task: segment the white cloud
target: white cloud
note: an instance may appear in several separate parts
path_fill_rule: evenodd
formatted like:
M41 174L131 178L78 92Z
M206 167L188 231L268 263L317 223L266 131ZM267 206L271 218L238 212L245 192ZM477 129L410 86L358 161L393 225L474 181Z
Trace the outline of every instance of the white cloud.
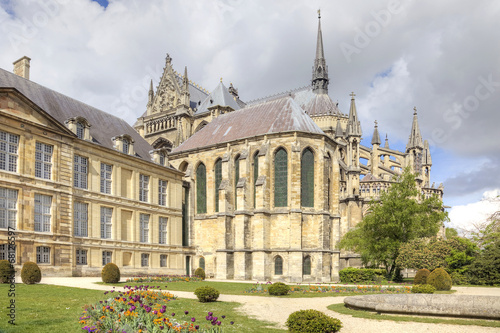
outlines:
M471 203L464 205L453 206L449 212L450 221L449 226L454 228L461 232L474 230L475 226L485 222L494 213L500 210L500 189L496 189L491 191L487 191L483 193L483 197L480 201Z

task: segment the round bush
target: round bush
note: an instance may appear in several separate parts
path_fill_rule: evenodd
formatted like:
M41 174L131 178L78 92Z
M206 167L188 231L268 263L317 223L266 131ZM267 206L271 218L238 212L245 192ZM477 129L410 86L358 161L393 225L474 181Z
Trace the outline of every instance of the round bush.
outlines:
M120 271L118 267L118 266L113 263L107 263L103 268L101 273L102 281L105 283L116 283L120 281Z
M427 284L430 284L436 288L436 290L450 290L452 285L452 281L450 276L444 269L440 268L437 268L431 272L427 279Z
M200 267L195 270L194 275L202 279L203 280L205 280L206 274L205 276L205 271L201 268Z
M319 311L309 309L311 310L302 310L294 312L287 318L286 325L290 332L297 333L302 333L306 332L311 333L325 333L338 332L342 327L341 321L335 318L330 317L323 313Z
M276 296L285 295L290 291L290 287L287 285L281 282L277 282L272 284L271 284L268 289L269 294L272 295Z
M433 286L429 284L422 284L420 285L415 285L411 288L411 292L414 293L418 293L433 294L436 290L437 289Z
M9 283L11 278L15 273L15 271L13 267L8 260L0 260L0 283Z
M203 286L205 287L200 287L196 289L195 289L194 293L197 297L199 301L203 303L210 302L214 302L218 299L219 295L219 291L218 291L214 288L207 286Z
M430 272L428 269L424 268L418 270L414 278L413 284L416 285L426 284L427 282L427 277L429 276Z
M26 284L32 284L39 283L41 280L41 273L40 269L36 263L32 262L26 262L25 264L24 262L21 272L21 278L23 283Z

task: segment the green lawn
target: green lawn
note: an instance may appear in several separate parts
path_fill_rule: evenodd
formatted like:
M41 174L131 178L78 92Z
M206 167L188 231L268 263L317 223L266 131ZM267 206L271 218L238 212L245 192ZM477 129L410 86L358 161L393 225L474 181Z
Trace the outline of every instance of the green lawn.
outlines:
M183 291L194 292L195 289L201 286L209 286L218 290L221 294L234 295L239 295L262 296L269 297L269 293L245 293L245 290L251 289L250 288L255 285L248 283L226 282L203 281L197 282L192 281L188 282L181 281L177 282L160 283L156 282L147 283L143 282L139 283L133 283L121 282L113 284L106 284L99 282L98 284L121 287L126 285L131 286L145 285L154 286L154 288L159 287L164 290L173 291ZM374 292L361 293L359 292L321 292L305 293L297 292L278 297L289 298L332 297L341 296L353 296L363 294L369 294ZM298 286L291 286L291 287L303 289L309 289L309 285L302 285ZM336 288L345 288L341 285L335 285ZM267 288L264 284L263 288ZM312 287L316 287L314 284Z
M380 320L389 320L399 322L410 322L433 323L441 324L460 325L471 325L489 327L500 327L500 322L491 320L469 319L447 319L432 317L409 316L385 314L377 314L373 312L361 310L355 310L348 308L342 303L338 304L331 304L327 309L337 312L341 314L350 315L354 317L367 319Z
M8 285L0 284L0 332L11 333L22 333L83 332L79 323L79 318L82 312L82 305L91 304L106 298L101 291L39 284L33 285L16 284L16 294L15 298L16 310L16 327L8 324L7 309L9 300L8 293ZM225 314L227 323L234 321L234 325L225 325L226 332L261 332L268 333L285 331L266 327L274 324L259 321L248 317L236 310L240 304L236 303L217 302L213 303L200 303L196 300L184 299L179 299L169 303L168 311L175 312L177 317L184 315L184 311L189 311L189 315L201 319L205 317L209 310L220 316Z

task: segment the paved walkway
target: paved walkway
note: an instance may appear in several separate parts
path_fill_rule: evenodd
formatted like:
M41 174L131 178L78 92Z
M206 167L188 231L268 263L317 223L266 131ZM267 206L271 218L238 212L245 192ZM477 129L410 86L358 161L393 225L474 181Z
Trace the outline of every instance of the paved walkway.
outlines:
M344 315L328 310L326 306L336 303L343 303L344 297L289 298L234 295L221 295L219 301L237 302L242 304L239 310L247 315L276 324L285 330L284 322L292 312L304 309L316 309L341 320L343 324L342 333L390 333L425 332L454 333L499 332L499 328L493 328L474 326L418 323L414 322L396 322L384 320L372 320L352 317L348 315ZM98 285L94 283L102 280L97 277L44 277L41 283L98 290L111 290L109 286ZM500 288L462 287L452 287L459 294L500 296ZM170 291L175 295L181 298L188 298L195 299L196 297L192 292Z

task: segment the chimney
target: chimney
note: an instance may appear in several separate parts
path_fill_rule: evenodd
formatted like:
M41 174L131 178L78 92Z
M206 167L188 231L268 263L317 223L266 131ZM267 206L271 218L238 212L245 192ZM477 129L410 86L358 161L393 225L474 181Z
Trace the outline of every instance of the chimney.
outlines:
M14 68L13 72L17 75L29 80L30 60L31 60L28 56L23 56L23 57L14 62Z

